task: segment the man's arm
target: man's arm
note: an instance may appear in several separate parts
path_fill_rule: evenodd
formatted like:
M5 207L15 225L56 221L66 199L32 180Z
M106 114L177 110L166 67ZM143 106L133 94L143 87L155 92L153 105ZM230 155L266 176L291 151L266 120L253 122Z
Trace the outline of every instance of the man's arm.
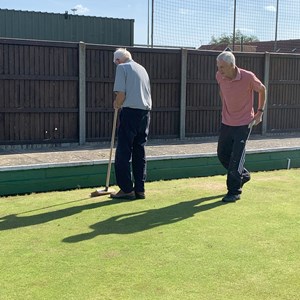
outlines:
M116 97L113 104L114 109L118 109L121 108L125 100L125 93L123 92L116 92Z
M255 125L259 124L262 120L262 117L263 115L266 102L266 89L264 84L258 92L259 96L258 103L258 108L253 120L255 120Z

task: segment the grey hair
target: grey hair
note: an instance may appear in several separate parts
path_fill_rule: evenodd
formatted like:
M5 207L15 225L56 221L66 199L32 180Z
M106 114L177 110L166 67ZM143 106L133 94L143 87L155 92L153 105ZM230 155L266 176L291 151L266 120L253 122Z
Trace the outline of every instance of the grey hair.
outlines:
M129 59L132 59L131 53L125 48L118 48L114 53L114 62L118 59L124 59L125 61Z
M222 61L220 60L227 62L225 63L231 64L235 67L236 66L235 61L235 57L232 52L228 51L224 51L218 55L217 60L218 61Z

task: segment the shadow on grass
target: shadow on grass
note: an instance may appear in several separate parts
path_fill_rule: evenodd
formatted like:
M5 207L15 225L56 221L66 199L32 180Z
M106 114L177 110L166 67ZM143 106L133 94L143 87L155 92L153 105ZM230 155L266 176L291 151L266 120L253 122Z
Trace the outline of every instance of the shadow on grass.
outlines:
M30 213L36 211L50 208L62 205L66 205L72 203L90 199L90 198L81 199L72 201L39 209L23 212L19 214L13 214L5 216L0 218L0 231L13 229L35 225L41 224L71 216L79 213L85 210L93 209L111 205L124 202L120 200L109 200L76 206L39 214L27 216L20 216L20 214Z
M181 221L194 216L195 214L212 209L226 204L220 201L204 204L202 204L203 202L220 198L225 195L217 195L178 203L170 206L156 209L152 209L131 213L114 216L103 221L94 224L89 227L94 230L93 231L72 236L63 239L63 242L70 243L75 243L91 239L99 235L116 234L129 234L151 229L151 228L174 223Z

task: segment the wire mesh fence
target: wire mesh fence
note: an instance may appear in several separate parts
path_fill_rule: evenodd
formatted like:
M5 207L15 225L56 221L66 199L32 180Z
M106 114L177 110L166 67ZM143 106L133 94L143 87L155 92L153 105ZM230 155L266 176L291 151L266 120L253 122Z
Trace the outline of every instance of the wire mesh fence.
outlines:
M152 0L152 46L165 47L163 46L197 48L209 45L214 45L224 43L230 44L240 50L242 44L248 44L252 42L257 44L269 42L267 51L282 52L300 52L300 0L294 0L213 0L209 1L203 0L190 0L186 1L178 0ZM283 51L282 41L285 41L284 45L286 49ZM251 52L258 51L253 48Z

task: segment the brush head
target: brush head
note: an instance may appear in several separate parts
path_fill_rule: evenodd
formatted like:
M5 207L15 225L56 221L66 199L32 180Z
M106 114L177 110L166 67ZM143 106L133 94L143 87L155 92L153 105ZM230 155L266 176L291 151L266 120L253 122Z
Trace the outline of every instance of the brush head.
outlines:
M106 188L102 190L100 190L98 189L94 191L90 194L90 197L97 197L110 194L115 192L115 190L110 188Z

